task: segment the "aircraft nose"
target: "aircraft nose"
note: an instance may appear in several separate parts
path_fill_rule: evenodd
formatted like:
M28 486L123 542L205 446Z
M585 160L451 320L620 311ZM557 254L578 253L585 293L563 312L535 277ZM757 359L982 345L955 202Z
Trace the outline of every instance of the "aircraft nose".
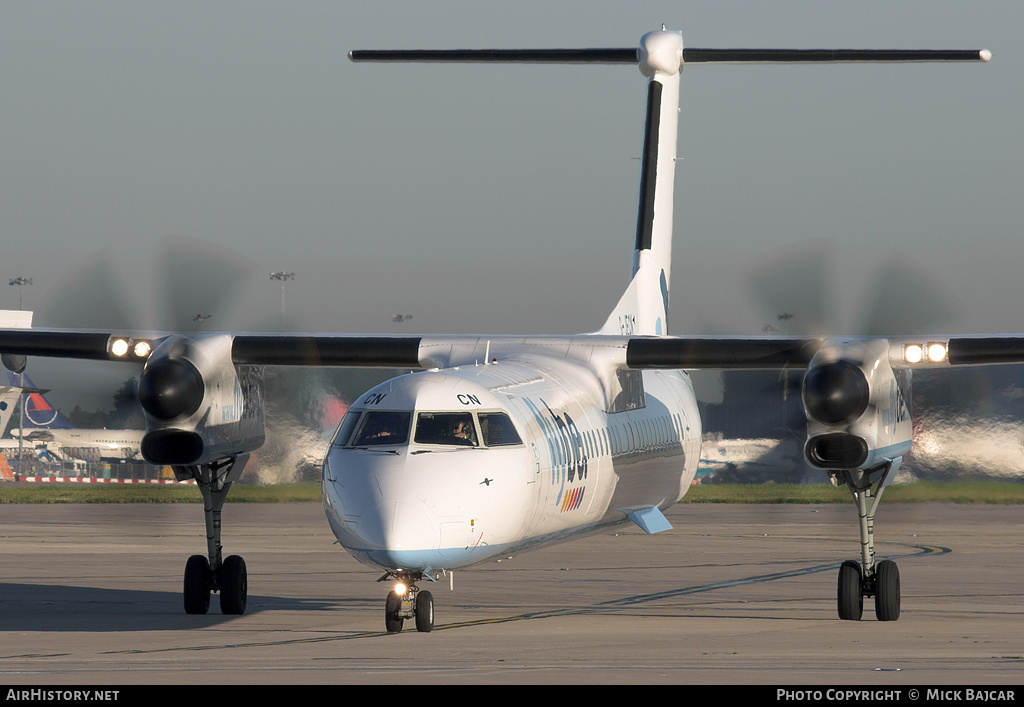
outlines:
M372 565L390 569L422 569L439 566L439 523L436 516L405 478L390 468L370 468L379 464L361 466L359 473L352 473L354 466L349 464L348 473L340 474L341 479L326 483L325 490L329 518L342 545L358 559Z
M434 547L435 528L431 518L421 503L415 501L399 500L383 504L376 509L361 516L358 523L358 535L367 548L371 548L388 555L401 556L410 552Z

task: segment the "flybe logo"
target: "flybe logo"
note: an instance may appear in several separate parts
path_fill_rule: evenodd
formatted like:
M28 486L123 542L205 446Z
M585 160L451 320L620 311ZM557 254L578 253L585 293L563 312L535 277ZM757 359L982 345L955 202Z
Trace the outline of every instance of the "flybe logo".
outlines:
M571 491L563 496L563 500L561 505L560 512L565 512L577 509L582 503L585 492L585 487L581 486L571 490Z
M543 434L551 464L551 484L560 487L555 503L562 512L571 511L579 507L582 502L584 493L583 487L567 489L567 485L587 479L588 459L580 432L568 413L556 414L542 399L543 411L531 400L524 398Z
M572 418L566 413L560 416L544 405L554 424L553 432L556 437L562 463L567 475L567 480L570 484L577 478L582 479L586 478L588 459L582 443L582 438Z

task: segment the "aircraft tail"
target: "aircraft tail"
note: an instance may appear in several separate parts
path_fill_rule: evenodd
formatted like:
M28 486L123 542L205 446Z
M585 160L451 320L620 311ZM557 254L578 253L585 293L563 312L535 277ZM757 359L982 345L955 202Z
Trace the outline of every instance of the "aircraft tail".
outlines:
M0 386L0 436L5 432L18 402L19 396L21 393L21 388L16 386Z
M667 331L670 283L673 219L673 204L680 73L682 69L683 42L680 33L662 30L645 34L636 53L641 72L649 77L646 116L641 167L637 223L630 284L598 333L634 335L665 335Z
M11 386L21 389L23 377L24 388L27 393L24 398L23 428L28 429L75 429L76 427L62 416L45 398L42 391L34 386L30 379L26 376L9 372L8 379Z

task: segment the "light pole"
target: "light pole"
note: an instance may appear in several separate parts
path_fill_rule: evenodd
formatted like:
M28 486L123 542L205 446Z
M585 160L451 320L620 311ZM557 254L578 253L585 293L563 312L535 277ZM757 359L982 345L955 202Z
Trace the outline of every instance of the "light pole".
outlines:
M281 281L281 322L280 327L282 331L284 330L285 308L285 297L284 284L286 280L294 280L296 273L279 271L277 272L271 272L269 275L270 279Z
M19 285L19 310L23 310L23 289L25 285L32 285L32 279L20 276L15 278L10 279L9 284L11 286Z
M19 376L21 390L19 394L19 428L18 471L19 477L22 473L24 428L25 406L26 398L24 394L24 374L22 370ZM19 310L23 310L23 289L25 285L32 285L32 279L21 276L9 280L9 286L19 286Z

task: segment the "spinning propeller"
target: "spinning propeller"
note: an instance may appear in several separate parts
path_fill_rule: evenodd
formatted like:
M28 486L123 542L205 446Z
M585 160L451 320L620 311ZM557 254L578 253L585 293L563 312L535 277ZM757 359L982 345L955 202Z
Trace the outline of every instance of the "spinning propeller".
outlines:
M165 331L193 331L199 328L194 318L199 312L212 316L212 325L203 328L228 329L243 292L259 279L261 272L255 262L231 250L198 239L168 235L161 242L155 255L154 274L139 283L136 268L118 262L111 248L106 248L78 266L47 293L36 315L35 324L40 327L75 327Z
M746 269L747 288L764 320L771 321L785 317L776 327L787 334L877 336L943 333L962 316L962 309L953 295L939 279L905 256L893 253L886 261L859 274L864 290L855 307L837 306L836 267L833 243L822 240L789 246L770 253Z

